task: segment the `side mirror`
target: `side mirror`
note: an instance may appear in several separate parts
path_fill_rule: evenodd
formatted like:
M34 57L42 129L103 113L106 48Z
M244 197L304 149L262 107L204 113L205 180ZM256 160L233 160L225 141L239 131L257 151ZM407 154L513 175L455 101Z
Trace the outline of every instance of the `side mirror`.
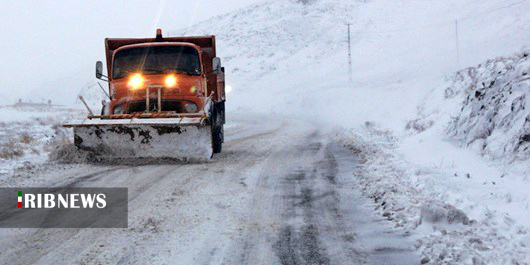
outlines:
M221 59L218 57L214 57L212 60L212 67L213 71L215 74L219 74L221 71Z
M97 61L96 64L96 78L101 79L103 75L103 65L101 61Z

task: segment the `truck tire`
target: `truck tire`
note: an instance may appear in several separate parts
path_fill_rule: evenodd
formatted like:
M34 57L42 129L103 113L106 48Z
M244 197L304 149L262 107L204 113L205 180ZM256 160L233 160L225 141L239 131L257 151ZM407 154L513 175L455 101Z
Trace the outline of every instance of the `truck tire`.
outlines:
M214 106L213 109L213 121L211 125L212 127L212 145L213 153L220 153L222 150L222 146L224 135L223 125L222 118L222 111L219 110L218 106Z
M219 153L222 151L223 135L223 126L221 125L219 126L212 126L212 141L213 153Z

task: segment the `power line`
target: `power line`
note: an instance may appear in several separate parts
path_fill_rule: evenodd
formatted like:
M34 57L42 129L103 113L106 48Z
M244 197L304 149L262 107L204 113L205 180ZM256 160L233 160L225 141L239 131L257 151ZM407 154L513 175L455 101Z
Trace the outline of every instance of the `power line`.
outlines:
M459 36L459 31L458 24L459 20L465 20L481 16L487 14L495 12L500 10L509 8L527 1L528 0L523 0L516 2L500 7L483 12L472 16L464 17L455 20L455 31L456 51L456 59L457 69L461 68L460 67L460 57Z
M503 6L486 11L481 13L470 16L464 17L462 17L456 20L464 20L481 16L485 14L493 13L493 12L504 9L509 8L522 3L527 2L527 0L523 0L516 2Z
M426 25L422 27L404 28L392 30L372 31L351 31L354 33L370 34L387 33L393 33L406 32L415 31L432 28L437 27L441 25L446 25L453 21L442 21ZM495 12L501 10L509 8L523 3L528 2L528 0L523 0L499 7L479 13L468 16L457 18L454 20L466 20L471 19Z

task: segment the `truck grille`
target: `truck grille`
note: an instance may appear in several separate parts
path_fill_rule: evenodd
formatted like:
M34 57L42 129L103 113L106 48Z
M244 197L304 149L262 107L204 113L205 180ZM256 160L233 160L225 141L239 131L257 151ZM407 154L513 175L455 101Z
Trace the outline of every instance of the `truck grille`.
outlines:
M184 111L182 101L174 100L163 100L161 104L162 106L162 111L174 111L178 113L183 113ZM139 102L130 102L128 106L128 110L127 113L142 113L146 111L146 103L145 101L141 101ZM156 98L150 101L150 106L149 108L150 112L156 112L157 110L157 106L158 104Z

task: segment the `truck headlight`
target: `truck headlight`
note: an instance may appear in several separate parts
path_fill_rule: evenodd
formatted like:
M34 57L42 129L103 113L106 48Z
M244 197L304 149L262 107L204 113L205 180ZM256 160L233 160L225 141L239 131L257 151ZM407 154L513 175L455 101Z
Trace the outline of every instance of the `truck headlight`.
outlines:
M144 78L139 74L135 74L131 76L128 83L129 87L134 88L132 89L137 89L143 86Z
M176 77L173 75L168 75L165 79L165 86L168 88L172 88L176 86Z
M192 103L185 103L184 106L185 111L188 113L193 113L197 112L197 108L198 109L196 104Z

